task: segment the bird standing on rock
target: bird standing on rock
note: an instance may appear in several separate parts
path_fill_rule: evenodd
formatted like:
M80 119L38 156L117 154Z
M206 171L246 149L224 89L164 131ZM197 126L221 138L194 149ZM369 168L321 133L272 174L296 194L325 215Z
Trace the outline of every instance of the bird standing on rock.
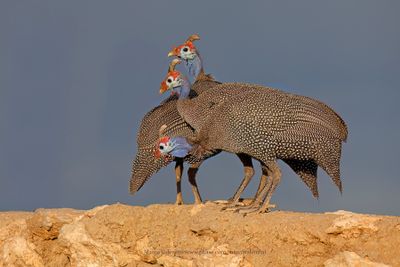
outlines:
M261 163L263 174L270 178L258 194L255 201L244 212L258 211L263 213L269 209L269 201L281 178L281 173L276 161L278 159L311 162L322 167L334 181L340 191L342 190L339 166L340 162L341 146L347 135L347 127L343 133L344 123L336 113L324 104L311 98L290 94L274 89L255 85L239 83L228 83L222 84L192 99L188 98L190 90L190 84L187 78L174 70L175 65L179 63L179 60L173 60L167 78L161 83L160 92L173 89L179 92L179 99L177 103L178 112L187 123L195 129L196 134L194 138L186 138L188 143L201 147L204 152L220 150L238 154L242 153L256 159Z
M175 160L175 167L176 187L177 191L175 203L179 205L183 203L181 188L181 182L184 161L190 163L190 167L188 170L188 178L191 185L196 205L203 202L202 201L196 180L196 175L199 168L203 161L218 154L221 151L214 151L210 154L205 154L205 157L201 159L189 155L184 158L177 157L173 160L169 159L154 158L155 148L158 144L158 140L162 135L190 137L194 134L193 128L188 125L179 114L177 108L177 97L173 95L154 108L145 115L141 122L139 131L137 137L137 152L132 164L132 171L129 188L132 194L136 193L152 175ZM203 72L199 72L196 81L193 85L190 93L190 97L194 97L208 90L212 90L212 88L220 83L212 78L211 75L207 75ZM245 176L243 182L252 176L254 172L248 158L239 154L238 156L244 166L244 170ZM201 70L197 66L194 70ZM193 41L193 37L187 41ZM158 133L160 129L162 133Z
M192 43L201 38L195 34L189 37L184 43L174 48L169 52L168 56L175 56L183 60L191 76L192 80L198 81L203 79L205 76L201 57L196 46ZM318 198L317 172L318 164L313 160L300 160L293 158L281 158L285 163L289 165L292 169L303 181L310 189L314 197ZM341 135L342 141L345 141L347 137L347 127L343 120L330 108L323 103L313 100L317 110L313 110L315 116L322 116L321 112L325 113L325 116L329 114L331 115L327 122L331 127L335 131ZM248 184L254 173L251 157L244 154L238 154L245 166L245 176L241 184L234 195L231 199L231 205L227 206L227 208L234 207L238 201L241 194ZM256 195L257 196L267 181L267 177L262 175ZM323 131L322 127L316 127L314 131Z

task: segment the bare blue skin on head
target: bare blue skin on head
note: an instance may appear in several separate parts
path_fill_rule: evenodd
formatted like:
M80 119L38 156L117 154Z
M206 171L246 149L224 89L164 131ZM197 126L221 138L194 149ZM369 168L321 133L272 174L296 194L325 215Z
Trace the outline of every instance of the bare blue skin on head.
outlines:
M190 79L193 81L195 81L202 68L202 60L198 54L196 54L196 56L192 59L184 59L184 63L188 71Z
M172 139L171 137L167 145L161 144L163 145L160 145L159 149L162 155L170 155L179 158L183 158L188 155L189 151L193 148L192 147L187 141L186 138L182 137L173 137Z
M176 87L172 88L173 92L177 93L179 97L179 99L187 99L190 93L191 87L190 81L189 81L187 77L181 75L180 79L181 83L181 85Z

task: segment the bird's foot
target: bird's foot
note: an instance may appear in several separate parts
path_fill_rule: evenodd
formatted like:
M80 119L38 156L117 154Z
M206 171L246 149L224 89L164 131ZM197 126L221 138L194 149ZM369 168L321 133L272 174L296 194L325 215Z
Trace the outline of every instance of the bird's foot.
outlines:
M260 209L256 212L261 213L266 213L270 211L270 209L272 209L276 208L276 205L274 204L269 204L265 207L260 207Z
M215 200L210 202L213 202L211 203L220 204L228 204L229 202L229 200Z
M194 205L199 205L203 204L202 200L200 200L196 199L194 203Z
M245 207L238 208L233 211L242 214L247 214L256 212L259 213L266 213L270 211L269 209L276 208L276 205L274 204L269 204L265 206L265 207L260 204L252 204L252 205Z
M182 198L181 197L177 197L176 200L175 205L183 205L184 203Z
M237 209L238 207L242 207L246 205L242 202L236 201L232 202L230 202L226 203L226 206L222 207L221 211L231 211Z
M237 200L230 200L225 207L224 207L220 210L232 211L233 209L233 211L239 208L240 207L248 206L252 204L253 202L253 200L251 199L245 199L241 198Z
M232 210L236 213L241 213L245 214L257 211L260 208L261 204L259 203L254 203L248 206L243 207L239 207Z
M256 212L259 210L259 207L248 207L245 209L238 209L234 211L240 214L248 214Z

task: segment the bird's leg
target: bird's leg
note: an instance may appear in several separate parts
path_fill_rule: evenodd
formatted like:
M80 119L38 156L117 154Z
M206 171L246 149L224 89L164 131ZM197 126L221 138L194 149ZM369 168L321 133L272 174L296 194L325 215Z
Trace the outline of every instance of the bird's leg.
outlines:
M279 183L281 175L278 165L274 162L268 162L268 166L262 163L263 176L268 177L264 187L262 189L256 196L252 204L247 207L240 208L236 209L237 212L242 213L249 213L259 211L263 212L267 212L268 208L273 208L276 206L269 203L271 197L276 187ZM261 206L262 202L264 204ZM261 181L260 184L261 186Z
M183 169L183 160L179 159L176 161L175 170L176 180L176 184L177 192L175 205L182 205L183 203L183 201L181 189L181 181Z
M260 207L263 202L263 198L257 198L261 193L264 187L266 187L268 181L268 177L266 174L262 174L262 177L261 175L259 186L255 195L249 206L253 205L254 207L256 206ZM277 206L274 204L270 204L271 209L272 208L274 208ZM267 188L269 188L271 187L270 183ZM265 197L265 194L264 195Z
M263 204L258 211L259 213L263 213L268 212L268 209L271 208L275 208L275 205L271 204L270 205L270 200L276 188L280 182L281 178L281 172L279 166L275 163L273 167L272 165L273 175L272 173L273 178L272 185L269 191L268 192Z
M198 188L196 181L196 174L200 165L201 165L202 161L200 162L199 162L192 164L188 170L188 178L190 183L192 187L192 191L194 196L195 202L195 204L201 204L202 202L202 201Z
M244 190L247 186L254 174L254 170L251 157L245 154L237 154L243 165L244 169L244 177L240 185L233 196L228 200L228 205L222 208L222 210L231 209L237 206L239 202L240 195L242 194Z
M265 185L258 195L254 198L253 203L248 206L235 209L235 212L244 213L249 213L257 211L259 208L260 210L261 205L267 194L270 190L272 186L272 177L270 177Z
M255 203L257 196L259 196L260 195L263 188L265 187L268 180L268 176L266 174L262 174L261 179L260 177L260 182L256 193L251 203L249 204L251 205ZM260 202L259 204L261 204Z

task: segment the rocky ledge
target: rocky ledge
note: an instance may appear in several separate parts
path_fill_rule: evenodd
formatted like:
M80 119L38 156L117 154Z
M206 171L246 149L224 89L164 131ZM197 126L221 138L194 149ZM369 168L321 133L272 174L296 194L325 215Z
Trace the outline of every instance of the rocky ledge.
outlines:
M102 206L86 211L67 209L39 209L34 212L0 212L0 266L172 266L338 266L400 266L400 217L369 215L342 211L320 214L279 211L275 211L265 214L250 214L246 216L237 213L220 211L221 206L212 202L201 205L151 205L147 207L141 207L118 204Z

